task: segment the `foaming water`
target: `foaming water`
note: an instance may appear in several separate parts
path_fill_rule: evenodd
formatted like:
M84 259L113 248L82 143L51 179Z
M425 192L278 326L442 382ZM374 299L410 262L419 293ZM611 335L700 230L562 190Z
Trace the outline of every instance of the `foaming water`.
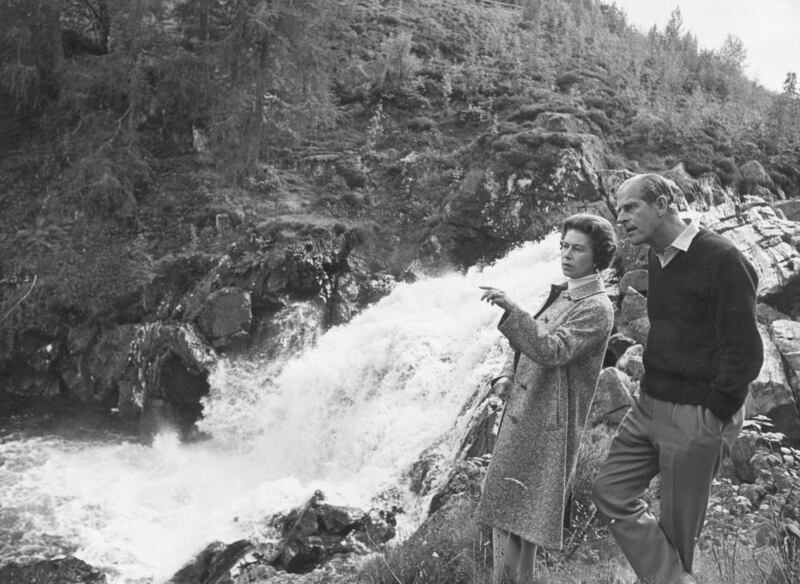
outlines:
M304 501L318 488L333 502L368 507L376 493L400 482L403 474L425 448L435 444L444 455L453 454L462 435L465 402L494 375L506 355L506 345L495 328L501 310L480 302L479 284L505 288L521 305L534 308L551 284L560 277L556 234L537 244L523 246L493 266L404 285L345 325L318 337L310 331L300 335L317 341L305 350L293 349L285 362L221 362L212 376L212 391L205 403L202 429L214 436L206 442L184 445L170 434L160 435L151 447L111 437L104 441L70 440L53 436L35 438L10 435L0 441L0 562L27 557L50 557L54 552L70 553L107 572L112 583L163 582L209 542L230 541L256 534L265 517Z

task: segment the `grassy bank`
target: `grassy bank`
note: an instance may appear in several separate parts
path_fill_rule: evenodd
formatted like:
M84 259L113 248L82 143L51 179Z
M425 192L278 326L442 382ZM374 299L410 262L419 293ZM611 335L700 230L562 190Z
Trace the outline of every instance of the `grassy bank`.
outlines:
M782 445L781 436L770 432L766 421L754 421L745 427L738 441L753 446L749 464L757 477L751 484L737 480L730 460L723 468L713 487L706 524L699 543L694 572L702 584L788 584L800 581L800 530L797 523L800 497L800 452ZM465 495L453 497L404 543L370 559L362 568L357 581L370 584L490 584L492 580L492 554L490 533L474 524L471 517L476 501ZM572 527L566 530L564 551L539 554L539 584L619 584L636 582L636 578L601 520L596 518L590 496L591 484L607 452L614 430L604 425L585 432L574 490ZM658 482L656 478L644 497L656 514L658 510Z

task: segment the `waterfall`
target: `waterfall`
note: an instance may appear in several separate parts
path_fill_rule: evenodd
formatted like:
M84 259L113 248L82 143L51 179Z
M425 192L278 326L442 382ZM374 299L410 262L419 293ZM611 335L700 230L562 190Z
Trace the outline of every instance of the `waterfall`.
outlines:
M470 398L494 376L507 354L507 344L495 328L501 310L480 301L480 284L504 288L521 304L533 310L560 275L557 233L540 243L524 245L490 267L399 285L391 294L344 325L318 336L313 327L293 336L312 341L306 348L287 341L286 358L278 361L223 361L213 373L201 427L211 438L201 443L181 444L173 435L160 435L151 447L109 436L102 440L11 433L0 440L0 562L53 555L54 550L72 554L107 572L113 584L157 583L167 579L208 543L253 536L269 515L303 502L318 488L333 502L369 508L374 495L392 486L402 491L403 475L423 450L434 444L447 456L454 456L468 419ZM286 313L302 322L303 310L299 305ZM420 517L409 513L411 523Z

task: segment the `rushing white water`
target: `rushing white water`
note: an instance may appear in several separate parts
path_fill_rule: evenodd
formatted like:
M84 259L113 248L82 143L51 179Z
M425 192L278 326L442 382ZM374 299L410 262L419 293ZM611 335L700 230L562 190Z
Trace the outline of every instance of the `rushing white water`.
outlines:
M333 329L316 339L315 345L276 365L222 362L212 377L212 391L205 405L203 429L214 437L202 443L181 445L172 435L160 435L151 447L112 438L101 441L49 436L34 438L11 434L0 441L0 560L51 556L54 549L70 553L108 572L113 584L163 582L212 540L228 541L253 535L265 517L305 501L315 489L322 489L332 502L368 507L376 493L401 482L402 475L426 447L437 443L444 453L452 454L460 441L464 420L458 416L471 395L492 377L505 357L506 345L495 327L500 310L479 301L481 284L504 288L520 303L533 309L560 274L556 234L539 243L522 246L491 267L403 285L347 325ZM411 510L413 501L402 502Z

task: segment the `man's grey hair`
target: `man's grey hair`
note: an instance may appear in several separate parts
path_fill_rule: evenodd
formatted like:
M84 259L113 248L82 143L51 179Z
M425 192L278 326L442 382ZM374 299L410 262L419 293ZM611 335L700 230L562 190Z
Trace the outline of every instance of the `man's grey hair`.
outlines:
M653 203L660 196L664 196L669 202L671 206L676 203L673 191L669 181L660 175L652 173L640 175L641 187L641 193L644 199L649 203Z
M664 196L668 202L668 208L670 213L677 213L679 203L677 193L679 189L672 181L660 175L653 173L647 173L634 176L624 182L620 189L626 185L636 188L641 198L649 204L653 204L659 196Z

